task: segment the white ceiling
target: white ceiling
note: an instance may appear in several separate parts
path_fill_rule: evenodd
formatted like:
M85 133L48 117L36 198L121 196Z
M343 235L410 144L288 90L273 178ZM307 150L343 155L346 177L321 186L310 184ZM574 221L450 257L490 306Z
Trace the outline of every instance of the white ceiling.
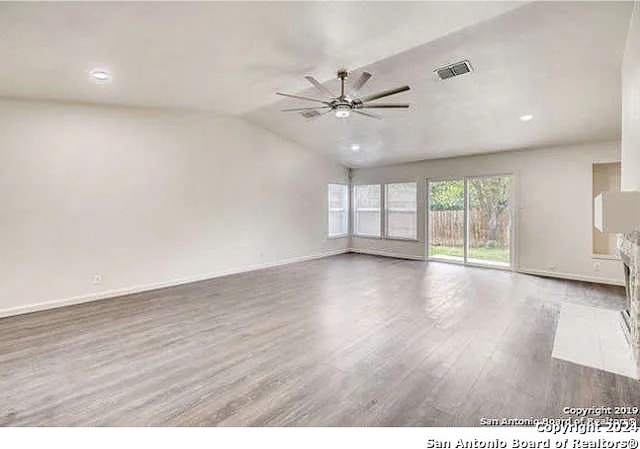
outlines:
M247 114L250 120L315 149L332 155L347 166L355 167L589 141L620 138L621 110L620 68L631 8L630 2L540 2L527 5L495 18L379 61L363 68L374 75L362 91L363 95L406 84L411 86L411 91L379 100L383 102L411 102L411 110L372 110L385 117L382 121L354 115L347 119L339 119L331 114L308 120L295 113L281 113L280 109L309 104L298 100L285 99ZM475 69L473 73L442 81L433 73L433 68L468 58ZM533 121L521 122L519 116L532 113ZM304 91L304 95L318 97L319 93L312 88ZM360 144L361 150L353 153L350 148L352 143ZM335 91L339 83L335 81L324 84Z
M277 89L300 90L306 85L302 75L313 73L323 81L330 78L337 66L357 67L368 64L512 9L523 2L452 2L448 3L392 2L149 2L0 2L0 96L66 100L142 106L214 110L234 114L251 110L274 101L273 91ZM87 72L94 68L104 68L113 73L113 83L98 88L88 80Z
M0 3L0 96L142 106L210 110L241 115L288 138L332 156L351 167L579 141L618 138L620 133L620 65L631 3L477 2L186 2L129 2ZM382 122L359 117L340 120L328 115L313 121L279 112L284 106L305 105L295 100L276 101L275 91L314 93L302 77L311 73L322 81L330 80L338 67L364 68L374 74L363 93L409 84L413 90L388 99L413 103L409 111L385 111ZM433 67L469 57L476 72L440 83L432 74ZM89 80L88 70L104 68L114 75L111 83L99 86ZM534 120L523 124L517 119L523 113L534 113ZM358 142L363 150L355 154L348 147ZM335 80L325 84L335 90Z

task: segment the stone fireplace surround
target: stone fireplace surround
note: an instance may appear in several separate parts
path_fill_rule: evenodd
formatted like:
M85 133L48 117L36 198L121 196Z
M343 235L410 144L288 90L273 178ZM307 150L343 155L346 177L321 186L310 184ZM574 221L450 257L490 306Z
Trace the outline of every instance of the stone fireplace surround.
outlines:
M630 346L636 365L636 377L640 377L640 343L640 232L635 231L631 233L620 235L618 239L618 247L622 261L624 265L626 285L627 306L626 310L622 312L621 324Z

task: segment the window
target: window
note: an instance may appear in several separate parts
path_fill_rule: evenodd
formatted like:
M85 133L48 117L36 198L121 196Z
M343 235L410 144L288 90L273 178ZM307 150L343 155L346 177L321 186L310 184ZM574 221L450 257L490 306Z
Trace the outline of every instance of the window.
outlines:
M343 184L328 184L328 237L340 237L348 235L348 186Z
M354 212L354 235L362 236L377 237L381 236L381 185L356 185L354 188L354 202L353 206Z
M386 185L385 199L386 219L386 236L390 238L410 239L413 240L417 239L417 187L416 183L394 183Z

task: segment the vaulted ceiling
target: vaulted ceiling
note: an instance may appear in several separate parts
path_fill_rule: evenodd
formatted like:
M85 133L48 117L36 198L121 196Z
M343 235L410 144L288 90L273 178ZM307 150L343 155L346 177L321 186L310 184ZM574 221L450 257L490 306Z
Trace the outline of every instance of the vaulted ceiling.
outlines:
M285 108L309 105L304 101L284 99L252 112L246 116L263 126L320 151L329 153L346 165L354 167L591 141L620 138L621 114L620 70L630 11L630 3L596 2L541 2L527 5L497 17L389 57L362 68L374 75L361 91L363 95L406 84L411 85L411 90L379 101L410 102L411 109L372 110L384 117L381 121L353 114L344 120L330 114L307 120L298 114L278 112ZM436 67L469 59L474 69L472 73L441 81L433 71ZM317 97L322 94L312 87L301 92L305 95ZM338 81L325 82L327 88L337 91ZM519 120L522 115L532 115L533 119L526 122ZM353 144L360 146L357 152L350 150Z
M480 2L160 2L128 2L0 3L0 96L136 106L206 110L238 115L317 151L327 154L352 167L581 141L618 138L620 133L620 65L631 5L627 2ZM303 102L275 97L275 91L320 95L302 77L311 73L335 91L334 71L343 66L356 73L365 69L374 75L362 92L366 94L409 83L412 90L391 99L411 102L411 109L385 111L383 121L356 116L341 120L329 114L314 120L279 112L286 107L305 106ZM469 58L475 72L442 82L433 75L434 67ZM101 85L91 82L87 73L97 67L111 72L112 81ZM523 124L518 117L530 113L535 119ZM353 143L361 145L358 153L350 150Z

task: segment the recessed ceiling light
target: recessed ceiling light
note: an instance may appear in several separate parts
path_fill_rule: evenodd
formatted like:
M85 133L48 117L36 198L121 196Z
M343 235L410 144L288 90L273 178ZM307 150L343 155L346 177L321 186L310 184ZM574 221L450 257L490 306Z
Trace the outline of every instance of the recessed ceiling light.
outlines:
M522 115L520 118L521 121L531 121L533 119L533 115L529 114L524 114L526 115Z
M351 150L354 151L358 151L360 149L360 145L358 144L352 144L351 146Z
M111 77L110 77L109 73L103 70L92 70L90 73L91 78L97 81L104 82L109 81Z

